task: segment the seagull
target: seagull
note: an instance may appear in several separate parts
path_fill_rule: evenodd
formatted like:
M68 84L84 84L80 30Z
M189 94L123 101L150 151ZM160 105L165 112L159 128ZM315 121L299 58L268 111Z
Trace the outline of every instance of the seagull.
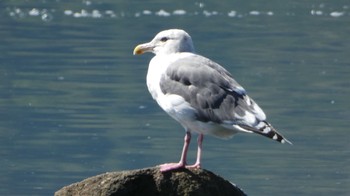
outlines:
M182 125L185 131L184 143L180 160L178 163L168 163L160 165L160 171L164 172L181 168L201 168L202 142L205 135L211 135L220 138L230 138L237 133L256 133L281 143L293 144L274 129L271 124L266 121L266 115L253 99L248 96L244 88L239 84L236 81L228 71L217 63L205 57L195 53L194 47L191 36L183 30L179 29L170 29L159 32L150 42L137 45L132 54L139 55L148 52L156 54L151 60L149 64L147 76L147 85L149 92L163 110ZM198 133L197 146L197 155L196 162L192 165L187 165L187 155L192 133Z

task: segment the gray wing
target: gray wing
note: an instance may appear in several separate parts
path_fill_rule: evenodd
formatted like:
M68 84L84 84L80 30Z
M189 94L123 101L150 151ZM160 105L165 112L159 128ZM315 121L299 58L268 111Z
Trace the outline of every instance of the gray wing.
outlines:
M265 115L263 112L255 102L247 96L245 90L232 78L231 74L218 64L204 57L197 55L192 55L189 57L183 58L176 61L169 66L165 74L161 79L160 85L161 89L164 94L176 94L182 96L197 111L196 118L200 121L207 122L211 121L217 123L224 123L241 124L252 129L256 129L253 127L259 122L265 120Z

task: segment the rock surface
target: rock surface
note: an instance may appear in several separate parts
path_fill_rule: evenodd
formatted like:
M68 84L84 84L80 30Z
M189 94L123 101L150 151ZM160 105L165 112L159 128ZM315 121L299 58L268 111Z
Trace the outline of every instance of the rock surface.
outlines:
M175 196L179 195L184 196L224 196L228 195L233 196L240 196L246 194L236 186L228 181L207 170L199 169L194 170L182 169L161 173L157 167L143 169L117 172L110 172L85 179L85 180L64 187L56 192L55 196L91 195L92 196L134 196L145 195L149 196L153 195L160 196Z

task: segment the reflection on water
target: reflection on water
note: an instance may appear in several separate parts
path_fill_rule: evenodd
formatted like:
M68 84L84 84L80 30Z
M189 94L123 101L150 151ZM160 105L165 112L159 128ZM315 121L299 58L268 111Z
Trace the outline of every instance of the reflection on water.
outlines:
M0 32L2 39L0 61L0 152L1 178L0 195L49 195L59 188L87 177L109 171L140 168L178 160L181 149L184 132L180 126L159 109L146 90L145 79L147 65L151 55L132 57L132 49L136 44L148 41L160 30L174 27L186 29L192 35L197 51L225 66L255 99L268 115L270 120L294 145L280 145L259 136L239 134L231 140L221 140L209 137L205 137L203 163L205 168L211 170L236 183L250 195L345 195L350 192L349 139L346 132L350 115L349 110L349 46L346 41L349 33L349 3L317 4L308 3L264 4L257 2L251 4L196 2L178 1L172 4L160 2L153 4L145 2L133 3L83 1L77 2L13 2L1 3ZM194 162L195 154L195 141L189 156Z

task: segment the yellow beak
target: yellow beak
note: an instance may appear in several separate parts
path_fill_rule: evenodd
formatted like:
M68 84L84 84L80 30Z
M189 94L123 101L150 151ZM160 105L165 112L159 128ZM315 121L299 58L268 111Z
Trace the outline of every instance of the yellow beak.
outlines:
M138 55L142 54L146 52L152 52L153 48L153 46L151 44L147 43L143 44L141 44L136 46L134 49L133 53L134 55Z

